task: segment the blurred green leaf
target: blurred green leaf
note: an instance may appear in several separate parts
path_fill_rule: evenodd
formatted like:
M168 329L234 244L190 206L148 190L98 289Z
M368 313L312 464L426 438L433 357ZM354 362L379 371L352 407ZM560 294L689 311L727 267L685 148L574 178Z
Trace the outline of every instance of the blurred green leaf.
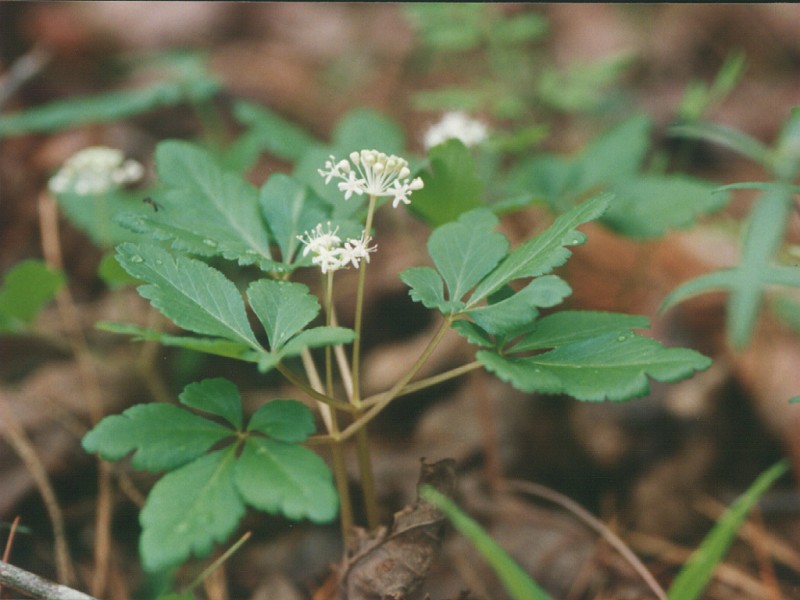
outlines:
M483 183L477 175L474 159L463 143L455 139L451 139L432 148L429 153L430 169L419 173L424 183L424 187L413 194L410 210L421 217L431 226L436 227L457 219L460 215L473 209L485 206L482 196Z
M52 270L42 261L31 259L18 263L5 274L3 285L0 289L0 333L21 331L30 325L46 304L52 300L60 289L65 285L66 279L61 272Z
M244 101L237 101L233 107L233 114L238 121L250 128L244 135L253 149L258 152L266 152L282 159L293 162L297 161L309 150L319 142L304 130L295 124L263 106Z

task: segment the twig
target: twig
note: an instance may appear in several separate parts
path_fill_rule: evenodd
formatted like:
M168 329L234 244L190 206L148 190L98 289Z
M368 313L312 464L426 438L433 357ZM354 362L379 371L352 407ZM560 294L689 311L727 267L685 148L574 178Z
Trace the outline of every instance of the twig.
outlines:
M544 498L564 508L579 518L588 526L595 531L623 556L643 579L659 600L666 600L666 593L649 571L623 541L604 524L576 502L554 490L532 482L514 480L505 482L504 487L514 491Z
M0 560L0 583L16 590L27 594L38 600L96 600L98 599L66 586L54 583L29 572Z
M0 429L0 434L14 450L23 462L34 480L43 501L52 525L54 536L56 568L59 580L65 583L71 583L75 578L65 534L63 515L45 468L36 452L35 448L10 408L4 393L0 390L0 411L5 427Z
M20 520L20 516L18 514L14 519L11 525L9 534L3 554L2 561L4 562L8 562L16 531ZM4 590L0 582L0 598L5 598Z
M56 295L57 306L75 356L82 385L88 399L88 405L91 419L94 424L98 423L104 415L102 400L102 394L90 348L81 326L79 312L67 286ZM93 594L103 595L107 582L111 552L111 525L113 506L109 467L98 459L98 496L95 523L94 556L95 566L92 587ZM52 197L46 191L39 195L38 210L43 254L48 265L52 268L63 271L63 258L61 252L57 207Z
M0 109L8 100L25 82L38 74L41 70L50 60L50 55L43 47L36 47L29 52L17 59L12 65L7 74L0 82Z

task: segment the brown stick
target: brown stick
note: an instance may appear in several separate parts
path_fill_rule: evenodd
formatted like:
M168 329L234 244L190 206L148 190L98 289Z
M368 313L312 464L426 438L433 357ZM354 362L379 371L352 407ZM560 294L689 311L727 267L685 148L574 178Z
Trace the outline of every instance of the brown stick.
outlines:
M51 582L34 574L0 560L0 583L18 591L25 593L38 600L98 600L93 597L66 586Z

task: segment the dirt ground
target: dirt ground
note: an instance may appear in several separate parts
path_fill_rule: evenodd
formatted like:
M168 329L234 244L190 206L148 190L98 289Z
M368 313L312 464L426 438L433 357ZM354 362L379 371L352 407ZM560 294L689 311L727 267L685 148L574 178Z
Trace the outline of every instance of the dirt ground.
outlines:
M621 538L665 587L720 514L763 470L785 455L800 475L800 408L785 401L800 392L800 347L797 336L765 312L748 349L736 353L725 342L724 295L705 295L660 316L656 310L666 294L685 279L737 262L736 238L703 226L639 244L593 224L583 229L590 238L561 272L575 290L569 307L631 312L652 318L652 335L667 344L695 348L714 359L712 368L678 384L654 384L649 397L625 403L581 403L570 398L525 395L481 372L397 401L370 428L382 520L389 525L392 515L413 500L421 460L455 459L459 504L558 599L643 599L655 597L629 563L574 512L542 497L540 486L555 490L584 507ZM399 4L123 2L91 3L0 3L0 88L17 60L36 49L47 56L37 73L12 93L0 110L10 113L57 99L108 91L118 86L112 57L141 50L201 49L223 83L220 104L243 98L263 104L325 140L341 116L354 107L370 107L390 116L403 126L411 149L421 153L421 134L439 115L414 109L412 93L471 78L470 63L448 74L426 69L417 35ZM294 393L275 377L265 381L248 367L141 345L93 329L97 320L145 322L149 308L133 290L111 293L96 276L101 252L62 217L59 229L62 258L78 313L68 318L53 305L37 321L35 334L0 337L0 546L5 544L9 523L19 516L24 529L16 534L8 561L52 580L57 577L54 535L35 472L8 440L22 429L52 483L65 525L64 535L75 571L74 587L114 600L147 597L149 582L138 565L138 501L154 480L120 463L107 502L99 507L98 466L78 445L100 406L104 415L179 392L185 383L206 376L228 376L242 387L247 406ZM630 50L634 62L618 83L655 122L655 149L670 147L664 132L689 81L709 81L732 49L744 50L748 68L742 82L708 117L771 144L792 107L800 103L800 7L794 4L690 5L546 5L499 5L497 10L541 12L551 24L543 45L545 57L559 66ZM0 140L0 275L23 259L43 256L39 200L51 172L76 150L91 144L117 145L147 163L157 140L192 136L199 125L181 109L166 109L125 121ZM331 598L342 550L336 525L321 527L250 513L232 539L250 530L253 537L196 592L209 600ZM381 391L423 348L437 323L411 299L396 273L424 262L427 227L407 214L381 224L386 233L371 268L367 292L364 379L367 393ZM785 477L769 491L740 534L703 598L720 600L800 598L800 502L794 477ZM451 531L418 596L438 600L507 598L500 584L464 538ZM731 152L709 145L688 164L689 173L723 183L763 179L765 174ZM543 148L569 153L583 146L593 133L583 120L563 116ZM448 337L423 376L463 363L469 350L456 335ZM84 365L66 342L76 327L87 336L100 388L87 390ZM95 556L97 510L108 511L110 540L100 574ZM503 227L513 242L540 226L541 214L531 210ZM737 192L725 219L746 216L754 193ZM188 583L205 564L195 561L176 574L178 582ZM797 244L800 221L794 214L789 239ZM265 173L288 168L278 161L260 166Z

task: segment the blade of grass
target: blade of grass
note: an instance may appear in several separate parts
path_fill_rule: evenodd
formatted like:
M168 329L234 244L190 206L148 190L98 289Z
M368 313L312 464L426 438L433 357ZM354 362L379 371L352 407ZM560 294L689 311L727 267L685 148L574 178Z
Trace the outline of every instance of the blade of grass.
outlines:
M424 499L433 504L447 516L455 528L471 542L486 560L495 572L505 588L514 600L551 600L550 596L529 577L522 569L485 531L480 525L460 510L453 501L430 486L423 486L420 490L420 494Z
M712 578L714 570L722 560L748 513L770 486L789 469L789 461L783 459L762 473L744 494L739 497L721 517L678 574L668 591L667 600L693 600L699 597Z

